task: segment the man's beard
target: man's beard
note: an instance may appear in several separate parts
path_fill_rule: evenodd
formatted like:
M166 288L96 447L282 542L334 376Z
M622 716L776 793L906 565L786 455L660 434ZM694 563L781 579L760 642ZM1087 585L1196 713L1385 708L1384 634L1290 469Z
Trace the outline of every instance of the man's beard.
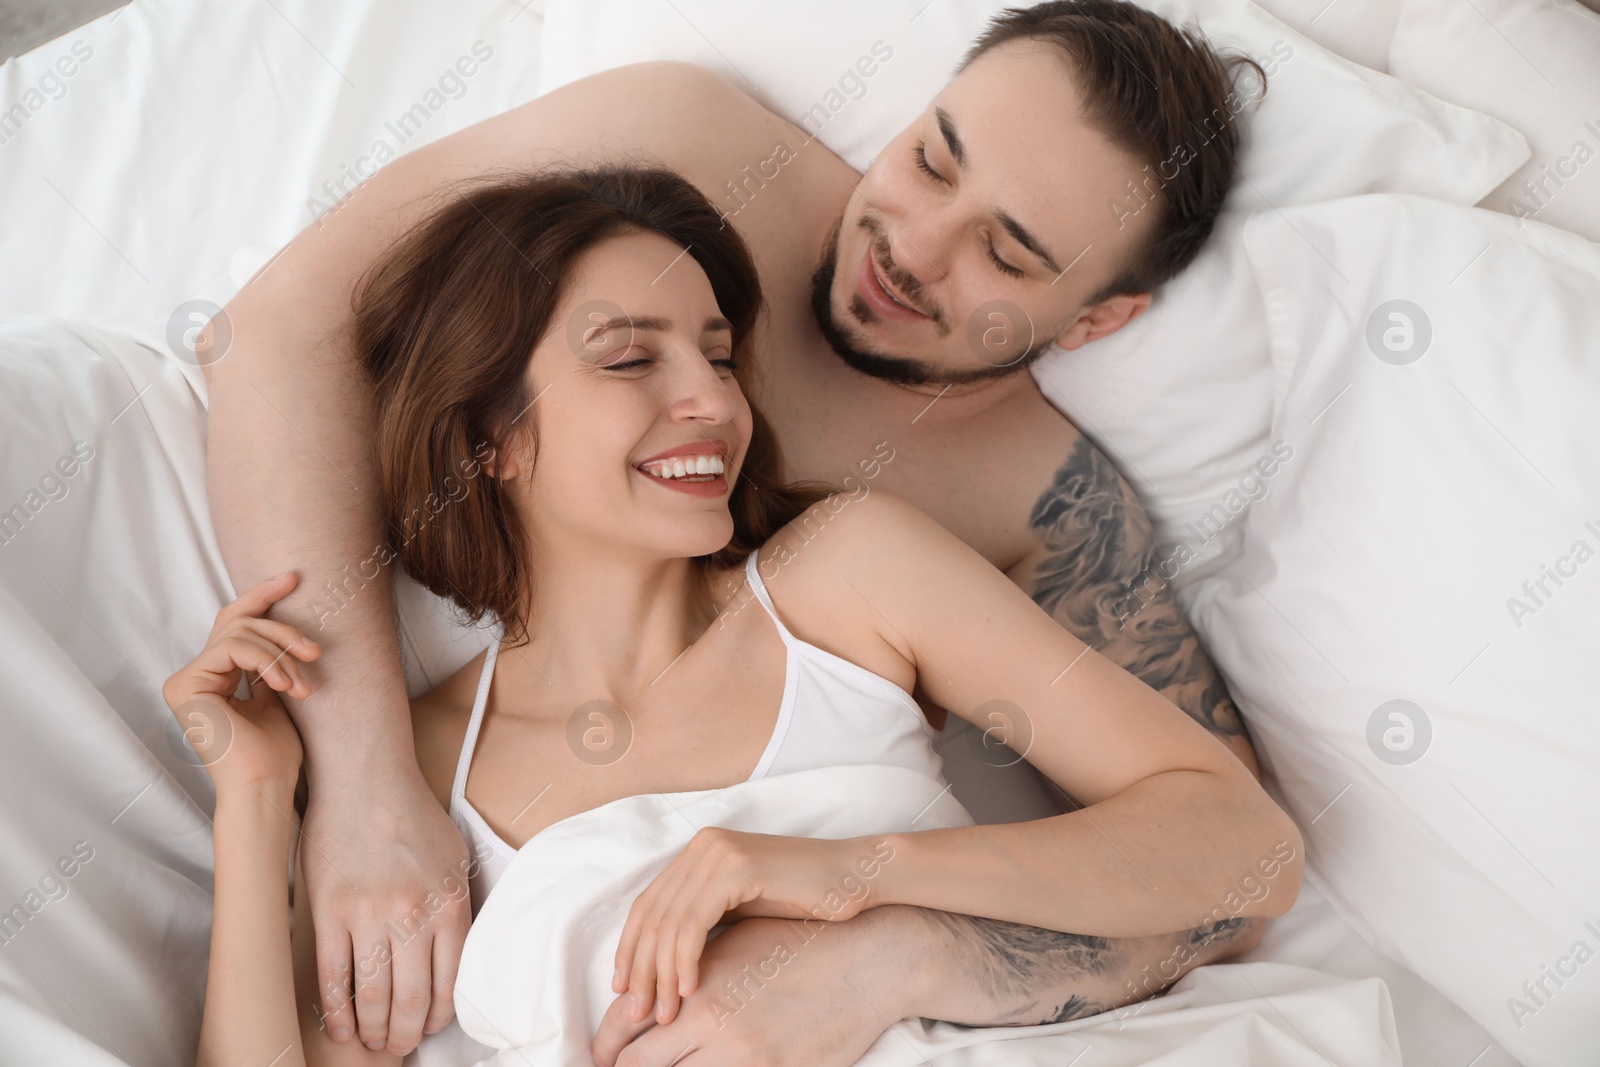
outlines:
M811 278L811 306L817 326L829 345L846 364L861 373L891 383L905 385L962 385L1008 377L1036 361L1052 344L1051 338L1030 348L1015 360L1002 366L989 365L970 370L945 370L923 361L876 352L859 347L833 319L831 304L831 291L837 269L838 246L843 220L842 214L825 243L821 259ZM860 301L857 293L852 299Z

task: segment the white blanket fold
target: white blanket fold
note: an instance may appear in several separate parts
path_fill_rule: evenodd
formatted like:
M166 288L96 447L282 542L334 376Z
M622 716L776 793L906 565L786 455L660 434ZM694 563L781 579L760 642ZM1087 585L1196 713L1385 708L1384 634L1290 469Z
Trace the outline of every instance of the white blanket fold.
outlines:
M458 1018L467 1035L498 1051L480 1064L556 1067L590 1063L589 1045L614 995L610 988L613 959L629 909L638 895L702 827L831 839L970 825L970 816L942 782L897 766L863 765L819 769L761 779L718 790L628 797L556 823L527 842L503 874L470 929L455 990ZM1297 966L1259 963L1203 968L1186 977L1166 996L1116 1012L1049 1026L976 1028L917 1019L897 1021L858 1062L858 1067L900 1067L937 1062L943 1067L1035 1063L1061 1067L1094 1046L1096 1064L1304 1065L1400 1063L1388 993L1381 980L1347 982Z
M468 1034L489 1047L516 1051L505 1060L525 1065L587 1063L588 1047L614 994L610 988L614 956L631 903L703 827L719 827L750 832L833 839L909 830L972 825L972 819L942 781L895 766L860 765L825 768L763 778L721 789L627 797L558 822L531 838L513 859L476 918L463 953L455 996L459 1022Z

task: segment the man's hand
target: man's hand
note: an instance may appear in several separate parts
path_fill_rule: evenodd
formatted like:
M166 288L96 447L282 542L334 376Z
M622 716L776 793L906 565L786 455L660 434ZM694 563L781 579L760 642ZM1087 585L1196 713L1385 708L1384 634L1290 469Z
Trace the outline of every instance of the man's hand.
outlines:
M311 791L304 826L302 856L312 908L323 1022L332 1040L345 1041L354 1029L365 1046L403 1055L415 1048L423 1034L441 1030L453 1016L453 989L460 957L471 918L467 879L469 864L464 838L417 773L412 774L385 795L375 795L365 782L359 795Z
M700 960L700 986L684 998L675 1020L658 1026L650 1018L634 1022L627 1013L630 994L617 998L608 1009L590 1050L598 1067L664 1067L681 1062L694 1067L741 1067L753 1063L816 1067L849 1067L895 1022L911 1014L904 997L907 976L916 973L924 948L919 939L886 937L902 908L879 908L842 922L756 918L740 921L707 944Z

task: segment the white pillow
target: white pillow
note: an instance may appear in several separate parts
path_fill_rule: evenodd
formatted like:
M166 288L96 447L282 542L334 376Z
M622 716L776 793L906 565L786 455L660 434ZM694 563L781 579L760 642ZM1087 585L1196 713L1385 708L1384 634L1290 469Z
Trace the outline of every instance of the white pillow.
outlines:
M1239 516L1259 494L1272 491L1274 477L1257 477L1287 459L1268 433L1270 393L1268 342L1258 289L1245 260L1241 231L1250 215L1367 192L1407 192L1471 205L1528 156L1521 135L1486 116L1442 103L1392 78L1341 59L1250 4L1217 0L1198 4L1201 25L1216 45L1245 50L1261 61L1288 54L1269 71L1268 91L1250 116L1236 184L1207 243L1187 269L1157 292L1151 309L1116 333L1070 353L1052 352L1035 365L1034 374L1046 396L1112 457L1142 496L1163 546L1161 575L1180 589L1237 553Z
M1368 196L1256 216L1244 236L1268 308L1276 384L1271 435L1296 449L1271 492L1246 517L1244 558L1192 588L1192 612L1305 836L1311 872L1331 901L1374 945L1445 992L1527 1065L1571 1064L1600 1047L1600 727L1593 665L1600 629L1600 473L1592 431L1600 400L1600 247L1553 227L1416 197Z
M1208 246L1186 272L1158 294L1155 307L1125 328L1074 353L1046 355L1033 370L1046 395L1112 456L1144 497L1163 541L1191 540L1197 559L1178 573L1178 585L1191 579L1237 535L1233 524L1204 546L1185 534L1185 525L1229 497L1245 470L1270 453L1268 345L1257 291L1244 259L1238 231L1252 212L1371 191L1407 191L1472 204L1528 157L1521 135L1489 117L1437 101L1389 77L1341 59L1245 0L1150 0L1144 5L1178 21L1194 16L1218 44L1244 47L1269 67L1270 88L1252 122L1240 181ZM762 7L758 17L728 0L551 0L541 55L543 92L602 69L647 59L682 58L718 71L796 123L818 102L831 109L826 122L807 127L858 171L928 104L1002 0L939 0L909 21L899 6L858 4L850 0ZM873 57L871 77L854 73L862 56Z
M1377 71L1387 71L1390 43L1400 16L1400 5L1393 0L1305 0L1259 0L1260 6L1298 31L1342 57Z
M1566 228L1593 240L1600 240L1600 16L1569 0L1529 3L1525 0L1405 0L1393 39L1390 60L1392 73L1444 99L1494 115L1525 133L1532 146L1532 159L1487 196L1482 206ZM1530 192L1523 183L1543 181Z

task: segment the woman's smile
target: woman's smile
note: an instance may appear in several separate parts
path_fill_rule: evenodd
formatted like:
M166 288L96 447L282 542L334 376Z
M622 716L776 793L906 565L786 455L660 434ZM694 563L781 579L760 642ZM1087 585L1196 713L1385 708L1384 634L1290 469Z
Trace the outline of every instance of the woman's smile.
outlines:
M726 475L728 445L721 441L705 440L674 448L656 455L635 465L635 469L650 481L670 489L703 497L719 497L727 493L729 484Z

